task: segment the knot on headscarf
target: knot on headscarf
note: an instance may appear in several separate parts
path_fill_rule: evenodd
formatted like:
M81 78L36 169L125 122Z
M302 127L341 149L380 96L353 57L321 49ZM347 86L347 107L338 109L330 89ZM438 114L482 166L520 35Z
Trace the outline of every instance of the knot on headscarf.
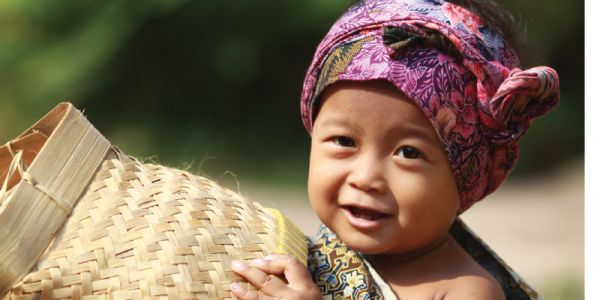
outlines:
M337 20L319 46L305 79L301 103L304 125L311 132L319 101L319 96L330 85L339 80L361 81L383 79L393 84L415 102L429 119L437 132L448 158L461 198L463 211L497 189L514 167L518 153L518 141L530 127L532 120L546 113L557 105L559 100L558 76L555 71L547 67L539 67L523 71L515 53L505 41L477 16L466 10L441 0L366 0L352 7Z
M558 75L553 69L546 67L537 67L523 71L517 68L513 69L505 79L491 99L486 100L485 94L480 101L480 119L484 127L483 131L488 140L497 145L507 145L518 141L526 132L529 128L532 120L545 114L550 110L558 105L559 97Z

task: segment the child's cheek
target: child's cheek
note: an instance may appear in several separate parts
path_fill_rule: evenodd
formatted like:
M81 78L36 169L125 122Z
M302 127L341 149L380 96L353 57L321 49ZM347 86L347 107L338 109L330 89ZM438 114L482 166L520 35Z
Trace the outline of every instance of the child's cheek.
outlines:
M336 160L331 159L324 150L314 146L311 152L308 183L308 192L311 203L318 217L327 225L326 221L330 219L333 213L338 200L339 190L343 182L343 176L340 175L341 167Z
M455 184L454 179L450 171L441 170L422 170L425 172L418 172L407 174L400 180L401 184L396 185L394 193L401 213L403 213L405 218L410 218L411 223L433 222L450 223L452 222L460 206L460 199Z

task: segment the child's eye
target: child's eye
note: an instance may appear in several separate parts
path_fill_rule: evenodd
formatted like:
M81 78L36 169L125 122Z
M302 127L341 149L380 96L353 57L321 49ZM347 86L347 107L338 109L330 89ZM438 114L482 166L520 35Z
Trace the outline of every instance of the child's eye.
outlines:
M356 146L354 141L351 139L347 137L339 136L335 137L334 136L333 140L336 144L342 147L354 147Z
M413 148L409 147L401 147L396 153L396 155L398 155L408 159L414 159L418 158L422 156L420 152L417 150Z

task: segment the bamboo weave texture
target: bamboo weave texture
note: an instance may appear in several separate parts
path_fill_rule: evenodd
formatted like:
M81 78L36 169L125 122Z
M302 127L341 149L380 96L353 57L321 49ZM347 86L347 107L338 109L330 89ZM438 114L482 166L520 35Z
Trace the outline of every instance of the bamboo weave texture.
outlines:
M65 226L35 270L31 272L6 295L5 299L205 299L235 299L229 288L231 281L244 281L229 268L232 260L248 261L275 253L288 253L303 262L307 261L307 246L304 236L292 223L275 210L267 209L232 192L203 177L167 167L142 163L123 154L114 147L113 154L103 162L100 169L68 219ZM241 283L247 288L253 288L247 283Z

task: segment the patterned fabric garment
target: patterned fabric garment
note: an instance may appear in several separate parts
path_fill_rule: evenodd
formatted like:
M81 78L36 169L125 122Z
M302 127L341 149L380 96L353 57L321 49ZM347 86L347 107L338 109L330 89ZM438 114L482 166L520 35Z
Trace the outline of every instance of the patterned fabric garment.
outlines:
M357 299L361 300L376 299L394 300L398 299L390 287L379 275L362 254L350 249L326 226L322 225L309 248L309 256L307 267L325 300ZM493 251L458 218L449 230L452 236L466 252L496 279L502 288L507 300L543 300L540 296Z
M307 266L309 271L324 297L325 300L354 299L358 299L365 300L370 299L374 300L389 299L389 292L387 298L371 276L367 266L357 252L350 249L328 228L323 224L309 249L309 256Z
M555 71L547 67L539 67L523 71L515 53L504 40L477 16L462 8L440 0L373 0L362 2L350 8L333 26L318 48L305 80L301 102L302 115L305 126L311 133L320 94L327 86L339 80L351 80L360 81L382 79L389 81L417 103L428 117L436 130L448 157L461 197L463 211L497 189L513 168L518 154L517 142L528 130L533 119L543 115L559 103L558 77Z

